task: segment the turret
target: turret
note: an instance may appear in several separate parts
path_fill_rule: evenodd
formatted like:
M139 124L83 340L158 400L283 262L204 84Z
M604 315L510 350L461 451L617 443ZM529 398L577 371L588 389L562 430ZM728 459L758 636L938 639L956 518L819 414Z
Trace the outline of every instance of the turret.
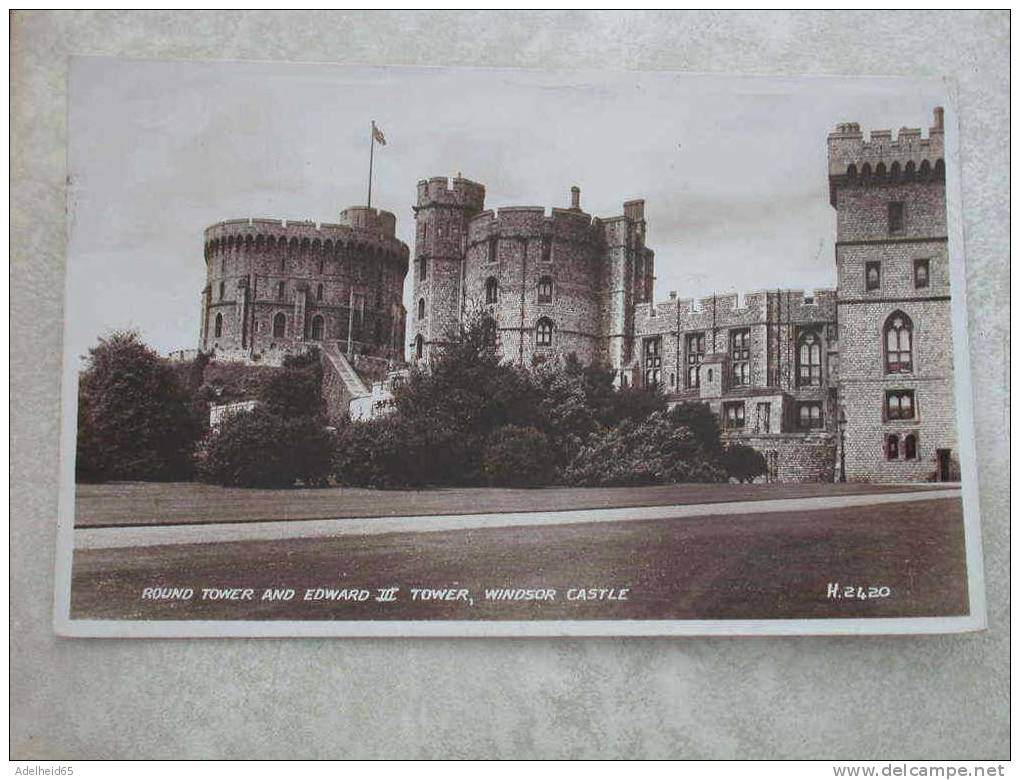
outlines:
M485 189L483 185L462 178L458 175L451 183L446 177L435 177L420 181L417 188L417 202L414 208L416 226L413 273L412 359L427 361L432 348L445 342L458 327L463 300L463 266L468 222L484 208Z

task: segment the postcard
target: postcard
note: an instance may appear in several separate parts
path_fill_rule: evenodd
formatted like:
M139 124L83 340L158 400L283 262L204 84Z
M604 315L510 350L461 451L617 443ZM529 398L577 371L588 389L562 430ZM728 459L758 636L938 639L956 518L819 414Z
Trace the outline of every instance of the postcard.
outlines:
M71 62L62 472L55 606L55 630L69 636L571 636L942 633L980 630L985 622L968 353L956 110L952 86L939 80L347 66L74 58Z

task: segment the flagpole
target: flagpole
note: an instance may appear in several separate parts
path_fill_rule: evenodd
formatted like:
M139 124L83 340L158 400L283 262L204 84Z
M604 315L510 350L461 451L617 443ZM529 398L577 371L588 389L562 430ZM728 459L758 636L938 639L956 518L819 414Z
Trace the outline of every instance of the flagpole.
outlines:
M372 120L372 125L370 133L370 164L369 169L368 192L367 205L370 209L371 205L372 181L374 149L375 129L374 120Z

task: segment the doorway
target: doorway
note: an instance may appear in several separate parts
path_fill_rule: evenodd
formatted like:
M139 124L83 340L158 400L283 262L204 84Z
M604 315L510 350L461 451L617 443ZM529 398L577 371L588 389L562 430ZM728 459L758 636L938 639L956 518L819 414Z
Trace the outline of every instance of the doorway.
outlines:
M936 449L937 463L937 467L938 481L943 482L951 481L951 449Z

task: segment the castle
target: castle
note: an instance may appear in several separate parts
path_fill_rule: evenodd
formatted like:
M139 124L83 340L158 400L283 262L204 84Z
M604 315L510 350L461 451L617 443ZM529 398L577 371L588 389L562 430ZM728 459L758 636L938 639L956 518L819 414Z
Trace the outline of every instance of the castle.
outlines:
M403 359L405 315L401 300L409 259L413 256L410 346L411 362L425 366L468 316L485 312L494 324L493 345L504 359L528 366L537 358L569 355L612 367L620 385L660 387L671 405L689 401L707 403L719 417L726 439L752 445L766 456L770 481L890 481L957 480L942 109L924 138L920 130L872 131L867 141L857 124L841 124L828 137L830 203L837 213L836 290L773 290L690 299L653 300L655 254L647 245L644 200L626 201L620 215L599 218L582 211L578 188L573 187L568 208L513 207L485 210L485 186L461 177L423 179L416 188L414 253L396 239L394 215L365 208L347 208L338 225L235 219L206 230L207 285L203 293L201 347L228 359L273 361L312 342L323 347L328 367L326 394L334 408L364 418L386 404L385 372Z

